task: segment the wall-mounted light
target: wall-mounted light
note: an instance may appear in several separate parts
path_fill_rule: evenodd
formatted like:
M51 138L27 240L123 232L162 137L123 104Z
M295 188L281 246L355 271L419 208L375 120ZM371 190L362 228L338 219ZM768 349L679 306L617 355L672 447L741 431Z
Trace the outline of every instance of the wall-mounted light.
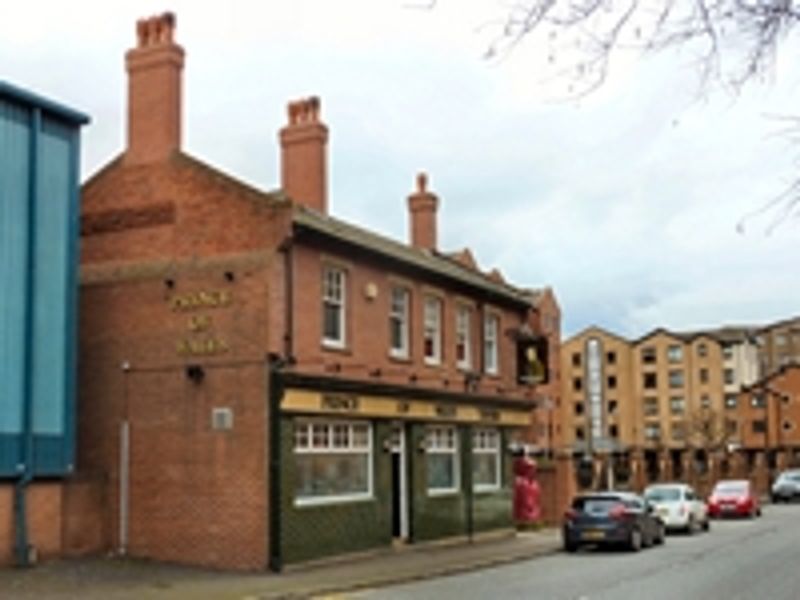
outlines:
M186 370L185 370L187 378L191 380L194 384L200 384L203 380L205 376L205 372L203 367L199 365L187 365Z
M414 373L412 373L409 377L409 381L412 383L416 383L418 378L417 379L417 375Z
M378 287L374 282L370 282L365 285L364 290L364 295L366 299L371 301L375 300L378 296Z
M175 282L172 278L168 278L164 280L164 285L169 289L173 289L175 286Z
M382 373L382 371L380 368L376 368L369 372L369 374L373 377L381 377Z
M227 271L224 273L224 277L227 282L232 282L235 280L235 276L233 272L231 271Z
M420 453L425 453L427 449L427 441L425 437L424 437L419 440L417 447L417 451Z

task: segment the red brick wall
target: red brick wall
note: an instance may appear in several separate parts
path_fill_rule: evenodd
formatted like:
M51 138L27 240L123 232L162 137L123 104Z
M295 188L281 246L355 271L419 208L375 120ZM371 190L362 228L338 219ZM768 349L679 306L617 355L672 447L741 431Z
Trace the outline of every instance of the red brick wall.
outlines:
M39 558L43 560L61 555L62 545L61 519L62 515L62 484L58 482L34 482L27 487L28 542L36 548ZM14 483L0 485L0 565L9 565L14 563L15 559L14 494Z
M372 379L376 381L409 384L411 374L416 375L418 387L464 392L464 372L457 369L455 354L456 337L455 330L456 308L459 302L473 307L470 331L472 370L481 372L482 332L479 305L472 298L388 271L385 265L373 265L360 258L340 255L306 246L296 246L293 252L295 290L293 308L295 316L294 351L300 370L332 371L333 365L339 365L342 376ZM347 271L346 312L346 348L342 350L325 348L321 343L322 319L321 288L323 264L338 266ZM520 325L524 314L488 304L487 309L497 312L501 320L498 334L500 347L500 376L484 375L476 391L480 394L519 397L531 396L528 390L516 384L516 349L513 341L505 332ZM410 360L399 360L389 356L389 307L391 286L397 284L411 290L410 331ZM426 292L437 295L444 300L442 362L439 366L425 365L423 357L423 303ZM365 293L368 284L376 285L377 293L373 300ZM380 376L369 375L376 369L380 369Z
M259 569L266 564L267 513L266 392L267 297L269 264L251 265L246 256L239 262L231 257L225 267L176 265L171 277L173 288L169 289L161 278L85 283L81 297L81 328L79 469L82 473L101 474L106 480L107 509L102 526L108 549L119 548L120 424L127 418L130 424L130 488L129 553L134 556L226 568ZM230 306L185 311L173 311L172 298L200 291L226 291L232 298ZM230 350L217 356L180 356L175 345L182 339L221 339ZM227 407L233 411L233 428L229 431L212 430L211 414L214 407ZM189 332L189 321L196 316L211 317L210 331ZM200 364L206 375L198 384L187 377L186 365ZM115 271L85 270L83 275L114 277ZM233 273L233 281L226 280L225 273Z

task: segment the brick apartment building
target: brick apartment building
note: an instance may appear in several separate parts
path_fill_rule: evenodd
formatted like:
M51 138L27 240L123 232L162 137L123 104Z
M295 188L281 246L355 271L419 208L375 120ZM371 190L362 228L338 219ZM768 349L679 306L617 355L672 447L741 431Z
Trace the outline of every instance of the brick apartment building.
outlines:
M757 381L757 348L751 332L747 329L729 327L712 330L680 333L659 328L636 340L629 340L593 326L562 343L563 402L561 420L564 428L563 447L566 451L593 459L594 475L585 485L641 486L654 481L707 476L714 456L726 450L730 441L730 413L741 388Z
M581 479L584 486L641 487L655 481L686 480L705 490L717 477L751 477L763 491L777 468L800 463L800 456L795 448L795 407L797 363L792 363L792 319L763 327L728 327L683 333L657 329L633 341L596 327L589 328L561 343L562 393L560 451L590 460L592 471ZM778 345L783 359L776 359ZM781 364L776 370L765 366Z
M105 509L94 528L86 527L86 544L139 557L224 568L255 569L410 542L461 536L512 526L509 446L513 441L543 445L553 440L552 414L541 416L535 405L557 403L560 315L552 290L526 290L506 283L499 271L481 272L469 250L443 253L437 245L437 197L422 174L408 198L410 244L401 243L334 218L327 211L326 145L328 136L316 97L288 104L288 123L280 130L281 190L257 190L190 156L181 149L181 76L185 52L173 41L175 18L169 14L139 22L136 47L125 56L129 81L127 148L83 185L81 277L79 479L98 485Z

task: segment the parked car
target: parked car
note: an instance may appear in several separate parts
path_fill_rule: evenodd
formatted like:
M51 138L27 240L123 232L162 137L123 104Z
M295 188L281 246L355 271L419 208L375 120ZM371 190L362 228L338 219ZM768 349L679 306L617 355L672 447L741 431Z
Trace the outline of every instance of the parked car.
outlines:
M664 523L667 530L682 530L690 534L701 528L707 532L711 526L706 503L698 497L690 486L680 483L666 483L652 485L646 488L644 494L645 500L655 508L655 513Z
M578 495L573 500L570 509L565 512L562 532L564 549L569 552L575 552L581 545L623 545L634 551L638 551L643 547L664 543L665 527L663 521L654 513L653 508L640 495L624 492L601 492Z
M773 503L786 502L796 499L800 499L800 469L794 469L781 472L773 484L771 490L771 499Z
M708 511L711 517L716 518L726 516L739 516L752 518L761 515L760 502L750 482L746 480L720 480L715 486L708 500Z

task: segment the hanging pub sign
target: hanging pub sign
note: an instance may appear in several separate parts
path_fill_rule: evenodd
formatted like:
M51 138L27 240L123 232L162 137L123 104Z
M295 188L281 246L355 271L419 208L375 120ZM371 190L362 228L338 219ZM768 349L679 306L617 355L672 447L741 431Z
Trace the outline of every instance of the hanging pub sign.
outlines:
M527 385L533 385L547 383L548 379L548 341L546 337L542 336L534 336L530 337L520 337L517 341L517 378L519 383Z

